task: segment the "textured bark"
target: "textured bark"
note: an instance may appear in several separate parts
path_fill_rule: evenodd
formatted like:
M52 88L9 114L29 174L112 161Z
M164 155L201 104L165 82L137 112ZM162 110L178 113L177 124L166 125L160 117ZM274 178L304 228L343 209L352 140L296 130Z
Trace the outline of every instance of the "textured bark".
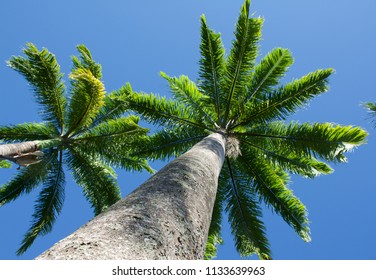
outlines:
M4 144L0 145L0 159L5 159L22 154L34 152L38 150L38 145L39 141L27 141L25 142L8 144Z
M66 238L60 241L36 259L203 259L208 232L211 220L211 216L217 190L218 178L223 162L225 154L225 137L218 133L214 133L201 141L185 154L171 162L125 198L117 203Z

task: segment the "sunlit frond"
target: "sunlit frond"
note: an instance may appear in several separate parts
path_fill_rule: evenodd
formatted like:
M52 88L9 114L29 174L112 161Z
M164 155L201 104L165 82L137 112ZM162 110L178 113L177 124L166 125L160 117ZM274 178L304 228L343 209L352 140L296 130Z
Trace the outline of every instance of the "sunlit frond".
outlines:
M74 72L78 69L86 69L90 71L96 79L100 80L102 77L102 66L94 61L90 51L89 50L85 45L79 45L78 44L77 49L79 51L80 55L79 57L74 56L72 57L73 65L74 65L73 72Z
M221 116L225 101L220 86L225 68L225 51L222 43L220 34L213 32L207 25L204 14L201 18L201 40L200 49L201 53L198 86L202 92L210 97L210 103L206 106L214 106L214 112L216 113L217 119L215 119L216 123L220 123L219 116Z
M249 101L246 105L245 114L240 117L235 126L252 125L250 124L266 122L280 119L284 119L293 113L298 109L307 104L307 102L318 95L327 91L328 77L333 73L334 69L328 69L324 70L318 70L292 82L270 93L263 95L262 99Z
M62 78L63 74L60 73L60 67L56 60L55 56L46 49L39 51L33 43L28 43L26 48L23 51L27 58L20 56L14 56L8 61L8 65L24 76L30 84L35 94L36 100L41 106L41 113L44 120L55 124L56 129L62 132L64 128L64 119L66 103L66 99L64 95L65 87Z
M105 89L103 83L94 76L88 69L79 68L70 74L72 87L71 89L72 95L67 116L67 121L68 131L65 135L69 136L80 129L89 127L99 112L104 103Z
M263 154L259 154L257 150L247 149L249 150L242 149L242 155L238 158L240 165L240 167L250 180L250 184L251 186L264 202L283 218L299 235L304 241L310 241L309 231L309 221L307 217L307 211L304 205L293 193L287 186L289 179L288 175L281 169L273 167L268 163Z
M243 102L242 94L244 96L245 87L249 82L249 76L254 66L256 57L258 53L258 42L261 36L261 30L263 22L263 18L249 18L249 8L250 1L246 0L241 8L241 12L236 25L235 35L235 39L228 58L227 59L223 85L223 91L226 97L226 108L224 114L224 122L227 123L229 114L231 108L238 107L240 102Z
M23 124L3 126L0 126L0 139L8 142L21 141L28 141L49 139L59 136L59 132L56 130L55 126L50 123L23 123Z

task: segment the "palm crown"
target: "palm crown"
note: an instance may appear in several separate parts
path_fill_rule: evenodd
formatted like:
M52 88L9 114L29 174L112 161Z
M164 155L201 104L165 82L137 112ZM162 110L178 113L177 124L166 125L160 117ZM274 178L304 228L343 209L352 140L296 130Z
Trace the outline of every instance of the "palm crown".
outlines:
M216 255L216 244L223 242L220 236L222 210L227 210L235 241L236 247L240 254L245 256L257 253L260 258L267 259L272 256L262 220L262 202L278 213L305 241L310 241L307 213L306 208L288 187L290 173L312 178L320 174L329 174L333 170L326 162L342 162L346 160L344 153L353 147L364 142L367 133L358 127L336 125L329 123L313 123L283 122L293 113L315 96L327 91L327 79L333 73L333 69L317 70L282 86L278 84L294 60L287 49L275 48L256 64L256 60L263 21L263 18L249 18L249 9L250 1L246 0L242 7L236 26L235 39L227 57L219 35L209 28L204 16L201 17L201 58L199 64L199 76L197 84L185 76L171 77L164 73L160 74L168 81L174 98L169 100L152 94L130 92L125 96L120 97L134 110L153 123L164 126L164 129L152 136L149 144L142 153L152 159L158 159L178 156L207 135L216 132L224 134L227 141L225 162L221 172L207 245L206 254L207 259Z
M39 50L32 44L28 44L24 51L26 58L19 56L11 58L8 64L27 79L34 92L34 96L41 108L41 115L44 122L38 123L28 123L0 127L0 140L7 143L37 140L39 150L44 152L41 159L26 167L21 169L16 176L0 188L0 205L10 202L24 193L29 193L41 183L43 187L36 202L32 225L26 234L18 253L23 253L34 241L37 236L49 232L62 207L64 198L64 174L63 163L67 165L75 180L82 188L85 196L94 209L94 213L98 214L121 198L115 172L112 167L120 167L130 170L141 170L145 169L152 172L145 159L130 154L134 146L145 140L147 129L138 126L139 118L134 116L120 117L127 109L124 104L116 101L113 97L130 90L128 86L107 95L102 80L101 66L93 60L89 50L83 45L77 46L80 57L73 57L73 68L70 77L70 94L68 102L65 92L65 88L59 66L54 56L45 49ZM0 161L2 166L10 167L5 161Z

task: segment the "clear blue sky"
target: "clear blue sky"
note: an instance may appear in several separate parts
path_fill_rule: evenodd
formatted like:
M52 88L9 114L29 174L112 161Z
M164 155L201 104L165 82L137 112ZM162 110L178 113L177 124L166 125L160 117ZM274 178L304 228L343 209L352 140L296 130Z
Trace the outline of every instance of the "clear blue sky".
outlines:
M333 67L337 70L330 80L330 91L316 99L292 118L301 121L314 121L358 125L370 132L368 143L348 155L349 163L334 166L335 172L331 175L323 176L313 180L294 177L291 186L295 193L307 206L311 223L312 243L305 243L277 216L266 210L264 219L275 259L376 259L376 227L374 222L376 214L375 164L376 146L376 131L370 123L365 110L360 106L361 102L376 101L375 88L373 82L376 76L375 0L353 0L311 1L289 0L284 1L254 0L251 5L252 12L265 18L261 48L261 57L274 47L283 47L291 50L296 60L285 80L297 78L319 68ZM131 83L134 89L169 96L167 85L158 73L162 70L171 76L185 74L195 81L198 72L200 15L205 14L210 27L222 34L224 45L229 50L233 36L234 26L243 0L179 0L141 1L105 0L25 1L15 0L0 2L0 76L1 92L0 125L39 121L38 110L26 81L14 71L7 67L5 62L13 55L19 55L27 42L32 42L40 48L45 47L55 54L65 75L71 71L71 55L77 54L75 46L84 43L91 51L95 59L102 64L105 84L108 92L119 88L127 82ZM18 258L15 253L30 223L34 201L38 192L34 192L0 208L0 259L32 259L92 218L92 211L82 196L79 187L68 178L64 208L51 233L37 239L28 252ZM124 195L144 181L148 175L144 174L119 172L119 182ZM225 225L225 245L219 248L219 259L239 259ZM0 184L4 183L17 172L15 165L11 170L0 169ZM153 164L154 168L159 169L162 164Z

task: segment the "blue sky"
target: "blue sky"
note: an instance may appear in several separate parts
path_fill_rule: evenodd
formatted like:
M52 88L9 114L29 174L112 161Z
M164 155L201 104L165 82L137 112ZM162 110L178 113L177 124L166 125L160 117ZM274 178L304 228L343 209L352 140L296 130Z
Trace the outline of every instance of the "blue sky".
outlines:
M376 50L375 28L376 24L376 2L371 0L350 1L346 0L287 1L253 0L250 8L254 14L265 18L260 57L276 46L290 49L296 61L287 75L286 81L302 76L313 70L330 67L335 68L337 72L330 78L330 91L311 102L309 106L292 117L296 120L305 121L331 122L346 125L358 125L370 132L368 143L348 155L349 163L334 166L335 172L331 175L319 177L314 180L292 177L291 187L308 208L311 223L312 243L305 243L276 215L267 210L263 213L274 259L375 259L376 251L374 218L376 214L374 170L374 157L376 153L375 129L370 123L365 110L360 106L361 102L376 101L375 89L372 82L375 76ZM76 45L85 44L103 68L103 79L108 92L117 89L129 81L134 89L169 96L166 81L159 76L159 71L163 71L172 76L184 74L195 80L198 72L200 15L205 14L210 27L221 33L226 50L230 49L235 23L243 0L181 0L139 1L107 0L25 1L15 0L0 2L0 75L1 93L0 125L39 121L38 110L26 81L4 63L13 55L19 55L27 42L32 42L40 48L45 47L56 55L63 73L68 74L72 65L70 57L77 54ZM80 188L68 178L64 207L51 233L37 239L28 252L18 258L15 253L29 225L33 211L33 204L38 192L34 192L0 208L0 259L32 259L92 218L92 211L82 196ZM119 182L123 196L148 178L147 174L119 172ZM218 259L238 259L228 228L224 225L225 244L219 248ZM4 183L18 171L14 167L10 170L0 169L0 184ZM161 168L162 163L151 163L155 169Z

